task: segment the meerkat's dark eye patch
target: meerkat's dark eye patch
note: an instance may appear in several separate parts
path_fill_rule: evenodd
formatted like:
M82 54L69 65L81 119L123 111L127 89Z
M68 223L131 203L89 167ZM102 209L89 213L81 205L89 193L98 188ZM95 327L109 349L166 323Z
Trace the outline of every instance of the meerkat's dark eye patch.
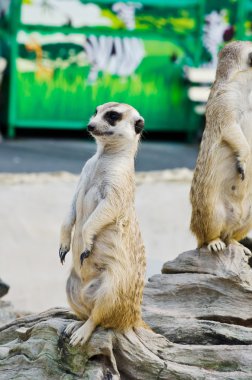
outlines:
M115 126L116 122L120 121L122 118L122 114L118 112L114 111L109 111L105 113L104 118L111 126Z
M248 66L252 67L252 53L251 51L248 55Z
M95 116L96 116L98 111L96 107L94 114L92 115Z

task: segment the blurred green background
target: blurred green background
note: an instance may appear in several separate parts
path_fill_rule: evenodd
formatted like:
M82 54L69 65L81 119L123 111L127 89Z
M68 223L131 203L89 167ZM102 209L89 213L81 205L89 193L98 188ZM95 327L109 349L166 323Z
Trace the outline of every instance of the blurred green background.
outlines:
M157 131L184 131L189 139L193 139L202 125L203 119L202 112L195 112L195 100L190 99L188 92L192 84L186 73L186 68L198 68L205 76L198 85L211 83L208 73L215 70L218 50L227 42L233 39L249 39L251 35L251 16L252 2L248 0L209 0L150 0L131 2L104 1L100 0L92 3L78 0L1 0L0 11L0 56L7 62L1 94L0 113L2 125L7 125L7 136L14 137L16 128L41 128L84 129L88 119L97 105L110 101L126 102L137 108L147 121L146 129ZM198 98L196 102L204 103L205 99Z

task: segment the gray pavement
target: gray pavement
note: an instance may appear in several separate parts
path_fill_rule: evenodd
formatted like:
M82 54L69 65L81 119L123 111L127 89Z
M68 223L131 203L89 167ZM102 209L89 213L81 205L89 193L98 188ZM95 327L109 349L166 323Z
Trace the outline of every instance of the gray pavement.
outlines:
M68 171L76 174L80 172L84 162L95 152L95 143L87 139L79 140L49 138L21 138L14 140L5 140L0 143L0 172L21 173L42 172ZM188 144L163 141L142 141L140 147L136 161L136 171L144 171L168 169L186 167L190 169L194 168L198 152L198 146Z

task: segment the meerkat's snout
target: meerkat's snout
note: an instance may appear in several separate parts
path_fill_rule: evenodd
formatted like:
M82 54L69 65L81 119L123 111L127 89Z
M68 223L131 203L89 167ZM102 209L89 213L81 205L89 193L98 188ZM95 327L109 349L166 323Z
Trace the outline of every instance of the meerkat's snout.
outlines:
M91 132L95 130L95 125L93 124L88 124L87 129L90 133Z

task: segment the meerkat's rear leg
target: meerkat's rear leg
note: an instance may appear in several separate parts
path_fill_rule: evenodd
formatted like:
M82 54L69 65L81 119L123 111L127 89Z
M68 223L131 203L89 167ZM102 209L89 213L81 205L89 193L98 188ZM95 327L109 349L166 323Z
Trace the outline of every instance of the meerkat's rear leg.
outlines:
M83 321L74 321L70 323L69 323L67 327L65 328L64 333L69 336L80 327L83 325Z
M215 211L212 216L210 225L208 225L208 230L206 235L207 237L206 244L207 242L207 247L210 252L219 252L225 249L226 245L224 241L222 240L221 235L222 226L220 222L224 217L221 213L221 209L217 207Z
M205 205L205 211L200 214L200 218L198 218L198 215L192 215L191 229L195 234L197 238L198 242L198 247L200 248L206 244L208 249L211 252L218 252L224 250L226 246L225 242L221 238L222 223L221 222L224 218L223 212L221 208L217 206L214 210L210 210L209 204ZM209 221L206 224L205 221Z
M242 248L245 255L250 256L251 256L251 252L249 248L246 247L237 241L238 240L231 239L230 242L230 244L238 246Z
M218 252L224 250L226 248L226 244L219 238L218 238L216 239L215 239L209 242L207 246L208 250L211 251Z
M90 337L96 326L100 324L101 320L101 316L111 315L111 310L113 303L113 280L109 281L110 286L108 288L106 285L107 281L103 279L103 283L96 291L97 293L92 295L95 299L94 305L90 315L86 322L82 323L82 324L77 330L72 333L70 340L70 344L74 346L78 344L84 345ZM107 291L103 292L101 291L102 285L104 286ZM73 330L76 328L73 326Z
M245 255L251 256L252 254L252 253L249 248L246 247L242 244L239 241L243 239L248 233L251 227L251 226L246 227L235 232L232 239L230 240L230 244L233 244L241 247L242 248Z
M63 332L67 335L71 335L74 331L82 326L84 322L82 321L88 319L90 312L86 306L84 305L83 300L81 296L82 292L82 288L83 286L80 279L76 273L74 269L72 269L72 270L69 277L67 281L66 289L68 301L72 308L75 312L77 316L82 320L80 321L74 321L68 324L68 325Z
M72 346L76 346L78 344L84 345L89 339L91 336L96 327L96 325L93 320L91 315L88 320L84 323L82 323L81 327L78 328L71 336L70 343Z

